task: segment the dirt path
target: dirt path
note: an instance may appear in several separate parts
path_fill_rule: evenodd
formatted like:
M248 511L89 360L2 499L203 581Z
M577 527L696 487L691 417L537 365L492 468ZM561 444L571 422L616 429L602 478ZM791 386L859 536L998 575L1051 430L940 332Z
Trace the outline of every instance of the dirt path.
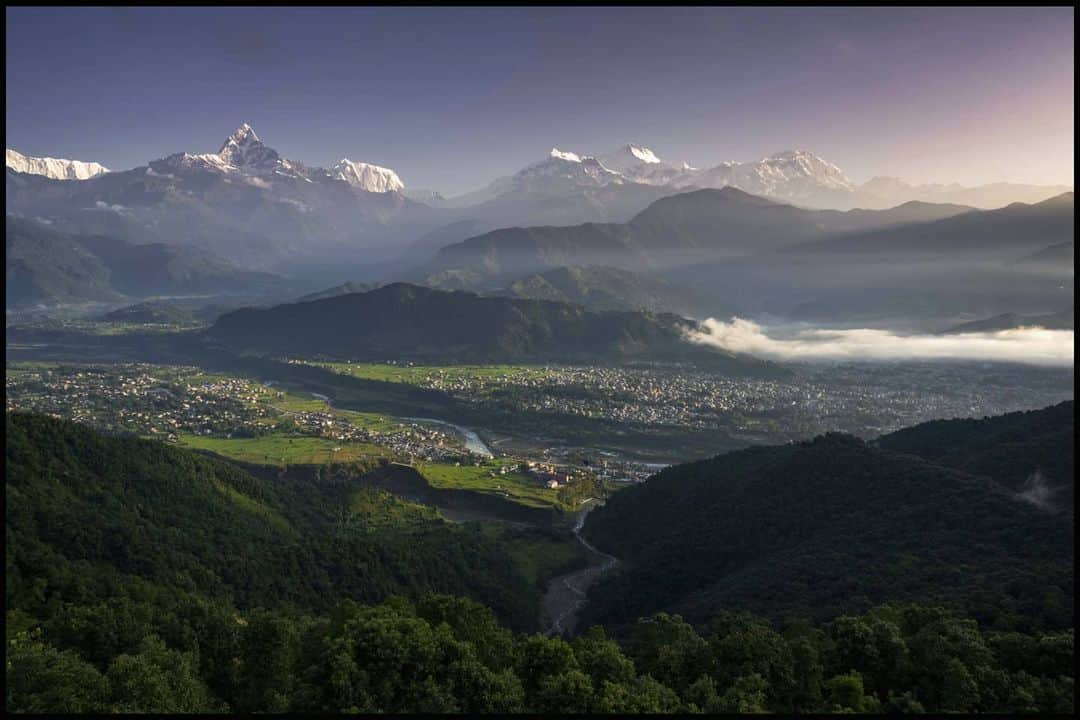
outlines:
M617 565L619 559L598 550L582 537L581 530L588 514L596 505L591 505L579 517L573 531L577 540L590 555L591 561L588 567L553 578L550 582L542 603L543 612L542 623L546 635L572 635L576 628L579 613L587 602L587 590L601 575Z

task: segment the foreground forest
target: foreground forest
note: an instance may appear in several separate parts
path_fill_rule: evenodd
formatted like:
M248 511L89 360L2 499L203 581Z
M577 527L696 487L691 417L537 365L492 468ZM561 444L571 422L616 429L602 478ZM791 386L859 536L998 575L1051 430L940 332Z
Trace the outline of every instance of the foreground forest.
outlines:
M932 423L880 439L887 450L835 432L802 443L748 449L664 469L647 482L616 495L589 517L584 533L602 550L620 555L627 569L602 581L592 592L588 619L605 624L630 622L638 616L663 610L679 612L694 621L705 621L718 609L739 607L779 621L792 616L825 620L843 613L861 612L880 602L911 601L947 605L989 627L1006 630L1058 630L1074 626L1073 515L1017 494L1018 478L1042 473L1060 484L1073 459L1072 402L1041 410L980 421L951 421L949 434ZM931 436L954 450L919 446L918 440ZM970 458L990 453L997 461L981 465Z
M8 413L6 421L6 707L9 712L745 712L914 712L925 711L1072 712L1073 648L1070 520L1031 508L985 481L905 455L889 455L846 437L826 437L805 445L758 449L668 470L644 486L615 494L592 532L599 543L622 511L648 496L657 523L682 507L652 497L670 487L672 472L683 472L687 497L697 498L712 462L736 468L768 452L786 473L791 454L828 449L837 466L817 464L816 477L863 457L867 462L843 489L855 504L878 492L872 465L898 484L914 466L914 481L945 496L930 496L950 523L967 518L954 532L977 536L978 553L961 553L947 542L934 562L961 562L955 584L981 571L1020 587L1007 608L974 604L945 607L920 584L943 576L914 572L881 600L823 615L813 594L786 596L782 614L733 612L754 603L700 604L684 618L667 611L656 586L637 585L634 602L651 608L567 640L535 634L537 571L525 573L515 556L553 540L549 531L446 522L429 510L344 476L306 483L258 477L232 464L156 442L102 435L79 425L38 415ZM613 612L609 589L650 570L647 525L642 525L642 544L619 540L627 571L598 589L597 614ZM814 522L830 491L809 474L802 497L779 493L777 502ZM764 529L717 522L745 532L744 551L773 535L790 541L802 527L760 522L761 508L746 500L742 506ZM840 537L869 549L896 541L866 534L855 511ZM848 568L858 583L881 583L862 556ZM689 564L670 562L669 591L684 588ZM896 515L880 534L892 537L914 514ZM686 559L703 550L701 534L686 536ZM848 560L822 544L822 567ZM1031 547L1012 557L1021 536ZM872 502L863 513L884 518Z

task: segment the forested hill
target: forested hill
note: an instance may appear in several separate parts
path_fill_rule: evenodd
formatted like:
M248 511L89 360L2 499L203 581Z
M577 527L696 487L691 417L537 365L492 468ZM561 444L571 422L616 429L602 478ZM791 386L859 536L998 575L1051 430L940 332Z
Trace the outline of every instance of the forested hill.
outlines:
M936 420L901 430L879 438L875 443L885 449L914 454L943 465L977 475L984 475L1052 510L1072 512L1075 497L1074 432L1074 401L1068 401L1044 409L979 419Z
M1073 622L1073 546L1071 521L1039 510L987 478L976 477L909 455L878 449L847 435L830 434L799 444L742 450L707 460L667 468L643 484L617 494L590 515L583 531L596 546L621 558L626 569L599 583L590 594L589 617L596 622L623 622L660 609L676 609L692 619L703 619L723 609L744 608L778 619L802 616L827 618L887 601L929 601L961 608L992 627L1070 627Z
M340 482L306 483L284 479L262 480L228 463L160 442L104 436L79 425L42 416L9 413L6 420L7 592L8 602L35 614L52 598L71 602L118 584L128 593L190 592L246 607L289 603L324 611L343 598L372 603L400 593L446 592L473 597L493 607L505 623L522 628L534 627L536 613L526 585L493 540L445 522L420 507L371 490L345 477ZM395 527L384 528L386 516L396 517Z
M208 332L208 339L234 349L300 355L317 351L326 356L377 359L402 358L443 362L451 360L475 362L599 361L652 360L697 362L734 374L776 376L786 372L772 363L690 343L683 336L697 325L676 315L641 312L591 312L579 305L530 299L480 296L462 291L447 292L401 282L369 291L263 309L243 309L222 316Z
M884 606L818 626L796 618L782 629L749 614L717 613L697 626L663 613L625 626L619 645L597 627L572 640L513 632L498 621L513 622L524 601L507 553L476 525L446 526L427 509L357 486L347 474L302 484L280 478L267 482L226 463L156 442L110 437L48 417L8 413L6 424L6 710L10 713L305 713L452 712L458 713L811 712L1073 712L1073 632L998 632L937 607ZM474 596L493 604L496 611L465 598L425 593L429 588ZM400 596L369 605L390 592ZM1054 551L1051 541L1034 550Z

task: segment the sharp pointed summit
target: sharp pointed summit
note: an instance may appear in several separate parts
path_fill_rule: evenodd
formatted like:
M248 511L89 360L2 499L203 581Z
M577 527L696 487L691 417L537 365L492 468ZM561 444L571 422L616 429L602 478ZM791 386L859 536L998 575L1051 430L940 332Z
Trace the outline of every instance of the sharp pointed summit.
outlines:
M238 168L249 168L259 170L272 170L282 160L277 152L264 144L249 124L244 123L228 137L218 153L222 160L229 165Z

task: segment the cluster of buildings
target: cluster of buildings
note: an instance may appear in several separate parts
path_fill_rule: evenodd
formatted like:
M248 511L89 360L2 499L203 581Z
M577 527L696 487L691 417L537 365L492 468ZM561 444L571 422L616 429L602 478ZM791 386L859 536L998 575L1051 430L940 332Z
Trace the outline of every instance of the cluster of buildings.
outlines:
M264 392L259 384L239 378L216 378L199 382L199 369L191 367L169 368L139 364L70 368L59 367L20 371L8 374L6 381L6 405L8 410L23 409L66 418L104 429L124 431L176 440L178 434L238 436L262 434L272 421L273 411L260 401Z
M844 431L867 438L934 418L983 416L1060 402L1067 395L1058 384L1049 384L1043 397L1032 399L1029 387L988 388L973 370L941 363L921 365L859 365L804 367L792 379L776 380L726 377L689 368L635 367L545 367L541 371L469 376L463 375L429 379L424 386L447 391L463 401L523 413L581 416L615 422L704 430L721 429L754 441L781 442L809 437L828 431Z
M802 367L794 378L782 380L733 379L687 368L633 367L581 367L509 368L504 372L470 372L463 368L430 371L418 383L442 391L482 408L554 418L570 415L644 426L726 431L750 442L785 442L836 430L869 437L936 418L977 417L1050 405L1072 397L1071 379L1042 368L1018 379L1016 368L1002 381L996 369L943 363L923 364L852 364ZM294 412L283 406L286 394L267 384L238 377L205 375L199 368L134 364L81 366L9 365L6 380L6 409L32 410L106 429L176 440L181 433L228 438L253 437L277 431L378 445L397 458L450 464L482 464L486 457L469 449L450 427L404 419L377 428L346 411L325 408ZM559 489L587 474L609 481L642 481L660 468L587 448L546 447L517 469L548 488ZM579 467L583 455L591 458L589 467ZM509 472L504 465L492 473Z
M556 489L566 486L575 480L576 472L568 471L566 467L561 467L554 464L540 461L527 460L522 463L522 473L533 478L546 487Z
M445 430L414 422L399 422L392 431L364 427L344 412L283 410L275 406L286 394L259 382L228 376L207 377L196 367L170 367L140 364L83 367L36 367L9 372L6 379L6 406L8 410L31 410L104 429L158 437L167 441L177 441L180 434L234 438L259 436L277 430L347 442L366 442L386 448L389 455L438 462L473 462L477 459L461 445L461 441Z

